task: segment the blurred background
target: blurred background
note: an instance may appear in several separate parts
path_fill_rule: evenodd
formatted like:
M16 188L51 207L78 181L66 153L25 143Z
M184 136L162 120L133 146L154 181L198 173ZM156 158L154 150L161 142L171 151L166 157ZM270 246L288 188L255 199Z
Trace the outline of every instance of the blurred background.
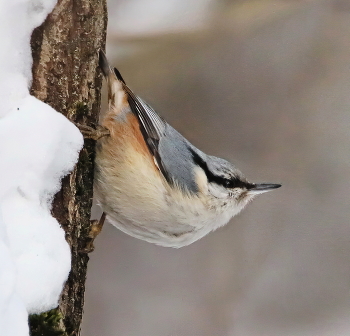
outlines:
M224 157L240 168L251 181L283 183L283 188L260 196L226 226L190 246L177 250L155 246L128 236L108 224L97 239L88 270L85 312L82 336L298 336L335 336L350 335L350 208L349 204L350 186L350 0L258 0L254 1L210 0L110 0L107 51L111 63L118 67L129 86L149 103L173 126L198 147L209 154ZM95 219L101 214L97 207L94 212Z

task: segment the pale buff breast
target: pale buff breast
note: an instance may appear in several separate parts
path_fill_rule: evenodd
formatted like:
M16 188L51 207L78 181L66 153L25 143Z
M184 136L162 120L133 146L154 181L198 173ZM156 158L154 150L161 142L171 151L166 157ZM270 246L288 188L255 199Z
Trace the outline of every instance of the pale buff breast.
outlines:
M119 121L106 119L103 125L109 129L111 133L110 137L104 137L97 143L96 162L95 188L97 197L102 206L118 213L122 211L125 215L135 217L135 214L147 216L150 212L150 208L154 208L153 213L157 213L157 208L165 206L165 200L163 196L167 192L158 170L155 165L141 134L136 117L129 112L125 117L121 117Z
M111 135L100 139L97 143L95 177L95 194L101 207L107 214L110 221L117 227L126 233L150 242L165 246L180 247L192 243L218 227L224 225L229 219L228 213L215 206L208 205L207 198L201 193L195 196L184 193L178 189L169 186L158 169L143 139L136 117L129 112L123 117L116 119L107 117L102 124L110 130ZM204 177L199 175L198 185L203 184L203 190L205 184Z

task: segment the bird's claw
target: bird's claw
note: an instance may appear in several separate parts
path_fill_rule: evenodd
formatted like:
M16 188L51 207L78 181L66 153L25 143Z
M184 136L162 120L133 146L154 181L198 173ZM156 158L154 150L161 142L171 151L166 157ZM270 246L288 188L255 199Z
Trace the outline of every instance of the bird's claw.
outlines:
M85 248L82 249L81 252L86 253L90 253L94 251L94 244L93 244L95 239L101 231L107 214L103 213L100 219L101 220L91 220L90 232L89 233L87 238L87 242Z
M95 129L91 127L86 125L82 125L78 123L75 123L75 124L79 129L85 138L88 139L98 140L103 137L105 136L109 136L110 135L110 131L106 128L98 125Z

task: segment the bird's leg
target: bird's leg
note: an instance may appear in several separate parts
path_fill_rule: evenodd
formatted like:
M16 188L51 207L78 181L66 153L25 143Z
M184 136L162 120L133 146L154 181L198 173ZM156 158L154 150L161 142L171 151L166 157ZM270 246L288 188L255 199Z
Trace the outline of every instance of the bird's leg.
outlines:
M100 220L92 220L91 222L90 231L88 235L87 242L86 246L85 247L82 252L89 253L93 251L94 250L94 246L93 243L98 234L100 233L104 224L106 218L106 214L104 211L101 216Z
M97 140L105 136L106 136L110 135L110 131L106 128L102 126L98 125L95 129L91 127L84 125L80 125L82 124L75 123L75 124L79 129L85 138L90 139Z

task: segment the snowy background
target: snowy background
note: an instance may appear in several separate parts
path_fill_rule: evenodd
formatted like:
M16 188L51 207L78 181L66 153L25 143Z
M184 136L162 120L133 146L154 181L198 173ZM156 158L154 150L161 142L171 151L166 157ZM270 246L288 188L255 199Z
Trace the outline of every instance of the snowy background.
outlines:
M31 84L31 70L32 62L30 44L30 37L33 29L42 23L57 1L17 0L0 1L0 39L2 44L0 54L0 216L0 336L24 336L29 334L28 325L28 313L39 313L55 307L70 269L70 249L65 239L64 231L50 213L52 197L60 188L60 179L73 169L83 142L82 136L77 128L62 115L29 94L28 88Z
M159 1L137 0L109 0L109 17L108 54L132 89L145 99L194 144L208 153L224 157L235 163L252 181L282 182L283 188L259 197L228 225L190 246L179 250L166 249L129 237L108 224L97 239L88 270L86 302L82 336L281 336L342 336L350 334L350 205L350 164L349 159L350 137L350 2L346 0L278 0L235 1L225 0L200 1L195 0Z

